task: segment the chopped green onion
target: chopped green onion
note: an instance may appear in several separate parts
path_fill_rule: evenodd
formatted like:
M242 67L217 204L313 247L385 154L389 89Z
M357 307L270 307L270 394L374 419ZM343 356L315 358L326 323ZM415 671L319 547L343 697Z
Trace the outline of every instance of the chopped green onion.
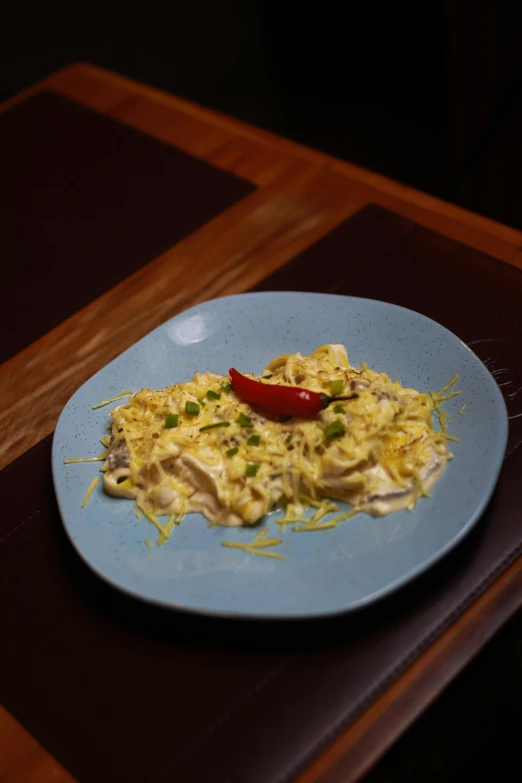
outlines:
M290 443L292 439L293 436L291 432L290 434L288 434L285 440L286 443Z
M185 407L185 411L188 415L192 416L196 416L199 414L200 410L200 406L196 403L192 401L187 401Z
M206 405L205 401L201 398L197 398L199 403L201 407L205 407Z
M258 446L260 442L260 436L256 434L252 434L248 439L247 441L247 445L254 446Z
M259 468L258 464L251 463L247 463L246 467L245 468L245 475L248 476L252 477L256 475Z
M241 412L236 420L236 424L237 423L242 427L249 427L253 426L250 417L246 416L243 412Z
M331 391L332 395L337 395L342 393L344 386L343 381L341 380L334 380L331 385Z
M208 399L219 400L221 395L213 390L209 390L206 392L206 396Z
M222 421L224 422L220 422L203 426L203 427L199 428L199 431L202 432L216 428L225 427L226 427L230 426L230 422L226 421Z
M167 429L176 428L178 425L178 415L176 414L166 414L165 419L165 426Z
M324 433L327 439L332 439L344 435L346 431L343 425L339 419L336 420L327 425L324 429Z
M236 447L232 448L231 448L225 452L227 457L231 457L238 453L239 449Z
M225 381L221 381L220 386L227 392L229 392L230 391L232 387L230 383Z
M261 377L264 379L269 379L273 377L273 374L269 374Z
M345 412L345 408L342 405L338 404L334 406L333 411L336 413L343 413Z

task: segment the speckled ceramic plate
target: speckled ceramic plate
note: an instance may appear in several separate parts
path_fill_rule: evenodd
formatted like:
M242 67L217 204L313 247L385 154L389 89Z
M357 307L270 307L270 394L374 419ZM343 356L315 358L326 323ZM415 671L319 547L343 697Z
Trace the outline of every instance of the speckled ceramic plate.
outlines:
M326 615L352 610L388 594L435 563L469 532L483 511L496 483L507 440L507 413L498 386L483 364L458 338L437 323L417 313L378 301L322 294L277 292L239 295L206 302L179 315L152 332L87 381L68 402L58 422L53 445L53 475L61 513L67 533L81 557L99 575L115 587L144 600L174 608L212 614L266 618L293 618ZM208 528L206 520L198 514L188 515L166 544L149 550L144 540L157 538L148 521L136 518L132 501L110 498L98 487L86 508L81 507L82 498L99 465L86 463L64 466L64 458L97 455L109 416L109 408L93 410L91 405L127 389L162 388L170 383L189 380L196 370L226 374L231 365L247 372L260 373L270 358L281 353L299 351L304 354L325 343L345 343L352 365L358 366L361 360L412 387L425 391L442 387L455 372L461 376L458 386L464 393L445 404L451 417L449 430L461 440L451 444L455 457L433 489L431 498L419 501L412 512L403 511L378 519L361 513L333 530L296 535L288 527L278 548L285 560L269 560L219 545L226 540L249 542L257 533L251 529ZM271 516L263 522L273 534L281 535ZM463 403L467 415L457 415Z

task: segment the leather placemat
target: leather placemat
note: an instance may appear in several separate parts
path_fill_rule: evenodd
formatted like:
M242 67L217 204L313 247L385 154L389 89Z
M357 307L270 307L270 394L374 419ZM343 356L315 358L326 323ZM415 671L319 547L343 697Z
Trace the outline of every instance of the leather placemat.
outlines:
M0 114L0 257L2 261L2 295L0 302L0 362L11 356L252 191L256 186L126 125L51 92L43 91Z
M522 470L521 432L512 425L509 452L494 496L479 524L456 550L407 588L363 611L332 619L281 623L235 621L174 613L140 603L109 588L82 563L66 539L55 502L50 470L50 436L0 473L0 491L5 500L0 519L0 608L3 634L0 649L0 700L82 783L193 781L211 783L276 783L291 780L415 660L522 551L520 474ZM386 290L386 300L412 304L448 325L459 325L487 359L506 395L512 417L520 414L520 342L516 342L522 324L514 306L522 291L521 273L383 210L369 206L266 281L267 289L295 286L296 277L310 289L325 290L324 280L344 293L359 294ZM460 287L460 306L469 313L463 320L452 309ZM429 268L437 283L426 282L424 270Z

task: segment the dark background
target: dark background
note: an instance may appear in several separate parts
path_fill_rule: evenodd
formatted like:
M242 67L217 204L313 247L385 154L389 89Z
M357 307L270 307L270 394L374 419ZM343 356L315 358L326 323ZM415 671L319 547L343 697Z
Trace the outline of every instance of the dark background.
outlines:
M379 172L522 230L522 0L449 0L426 3L410 0L397 3L381 0L303 4L265 0L204 0L188 5L177 2L140 4L134 12L129 4L71 4L60 9L53 3L5 3L0 15L0 95L9 96L63 65L80 60L89 61L225 112Z
M8 4L0 12L0 98L7 98L56 69L79 60L88 61L219 110L376 171L522 230L522 0L450 0L429 3L370 0L316 3L307 11L303 4L256 0L202 0L191 5L147 3L132 11L130 5L72 5L58 9L54 4ZM367 783L471 779L483 772L490 778L508 779L507 767L516 754L522 719L519 700L522 693L522 617L515 618L370 774Z

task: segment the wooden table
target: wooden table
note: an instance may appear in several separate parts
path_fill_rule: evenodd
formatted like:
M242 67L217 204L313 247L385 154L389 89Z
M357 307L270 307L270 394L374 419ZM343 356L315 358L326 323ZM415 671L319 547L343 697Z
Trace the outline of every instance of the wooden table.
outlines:
M211 297L244 292L367 203L377 203L453 239L522 268L522 233L345 162L311 150L201 107L83 63L65 68L4 105L5 108L46 87L126 123L259 185L256 194L232 207L0 366L0 392L2 397L0 467L6 465L54 430L60 411L72 393L92 374L146 333L181 310ZM515 563L464 615L299 778L299 783L350 781L360 778L463 668L522 603L522 559ZM7 783L72 781L71 776L4 710L0 710L0 782ZM37 421L24 415L28 407L37 405L40 413ZM125 309L125 331L117 328ZM176 274L176 286L168 286Z

